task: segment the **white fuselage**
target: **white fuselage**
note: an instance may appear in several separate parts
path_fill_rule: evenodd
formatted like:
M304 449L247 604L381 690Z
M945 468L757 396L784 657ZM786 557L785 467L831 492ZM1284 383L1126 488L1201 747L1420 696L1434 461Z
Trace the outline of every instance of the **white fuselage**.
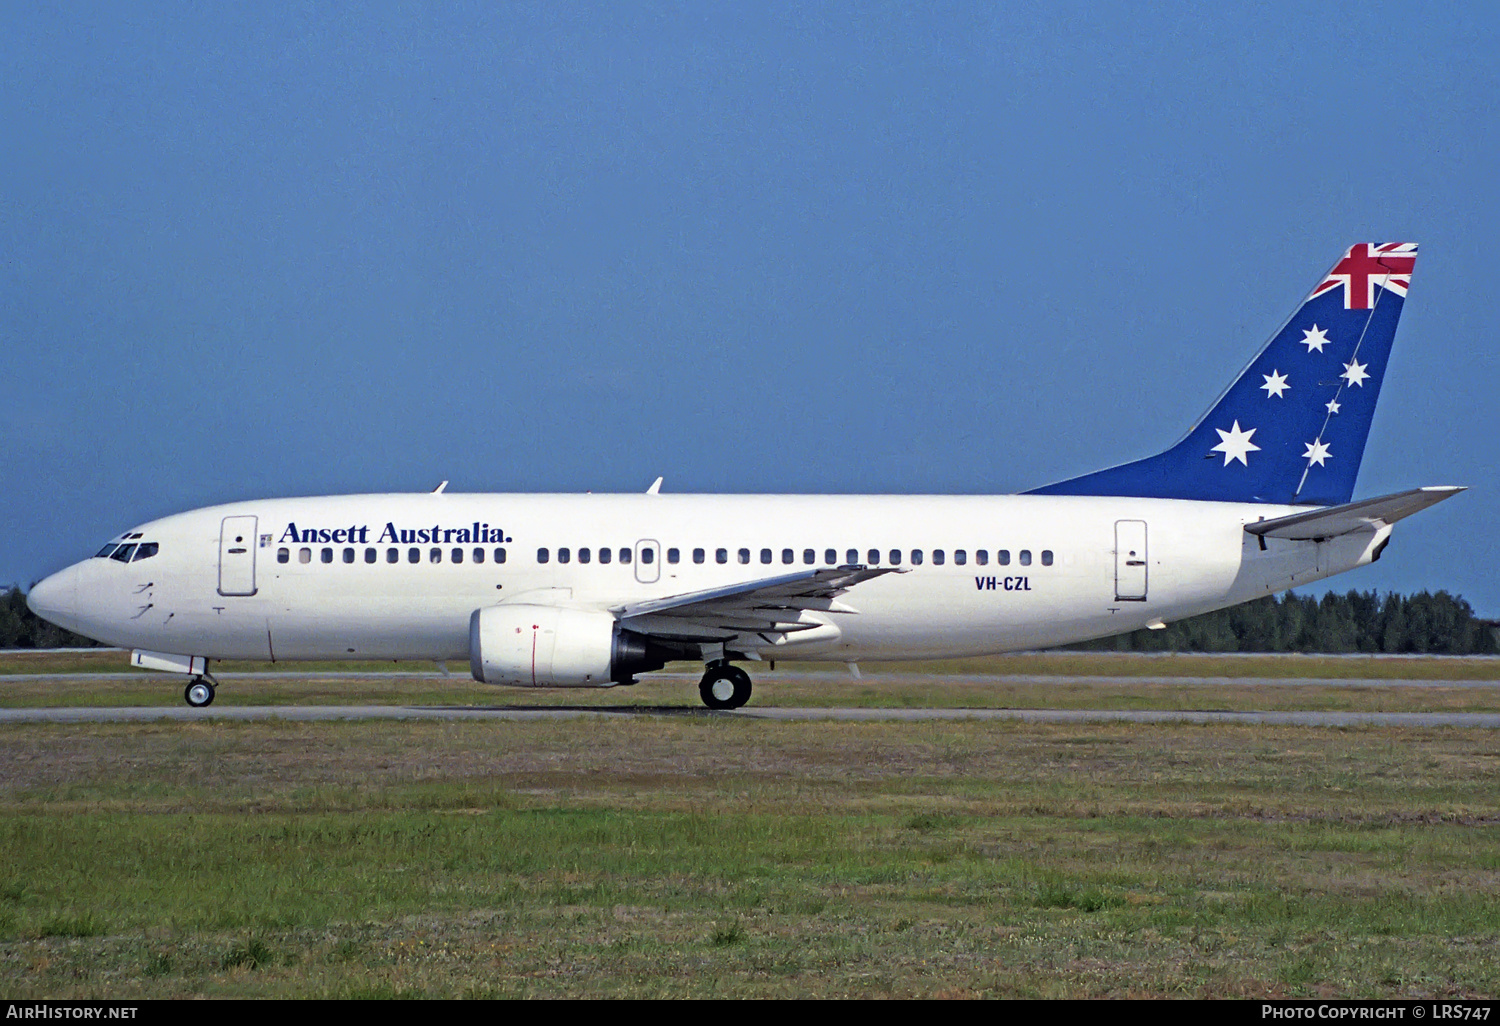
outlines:
M201 509L144 524L122 537L159 548L149 559L87 559L44 581L48 618L88 636L122 647L223 659L463 659L469 657L471 613L487 606L516 600L605 611L631 602L680 595L830 565L898 565L904 570L861 583L813 616L818 628L741 648L749 657L848 661L968 656L1081 641L1179 619L1314 581L1370 561L1391 529L1377 527L1324 542L1260 539L1244 532L1244 524L1298 512L1299 507L1134 498L1027 496L466 495L433 493L264 500Z

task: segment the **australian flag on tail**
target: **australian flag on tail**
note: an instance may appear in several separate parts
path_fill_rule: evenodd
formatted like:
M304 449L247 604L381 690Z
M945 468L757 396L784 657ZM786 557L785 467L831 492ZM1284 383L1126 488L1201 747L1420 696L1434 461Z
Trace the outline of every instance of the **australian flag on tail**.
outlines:
M1410 283L1417 247L1414 243L1360 244L1351 247L1205 416L1173 447L1155 456L1033 490L1028 495L1106 495L1332 506L1350 502L1399 317Z

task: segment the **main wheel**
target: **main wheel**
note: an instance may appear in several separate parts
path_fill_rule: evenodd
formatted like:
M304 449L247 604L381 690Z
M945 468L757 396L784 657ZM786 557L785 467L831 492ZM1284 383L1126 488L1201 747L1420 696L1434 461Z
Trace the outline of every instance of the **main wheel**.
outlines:
M750 678L742 669L728 664L709 667L700 684L700 695L705 705L712 709L736 709L746 704L751 696L752 686Z
M216 690L213 684L203 678L196 678L185 687L184 697L188 705L197 708L202 708L211 705L215 698Z

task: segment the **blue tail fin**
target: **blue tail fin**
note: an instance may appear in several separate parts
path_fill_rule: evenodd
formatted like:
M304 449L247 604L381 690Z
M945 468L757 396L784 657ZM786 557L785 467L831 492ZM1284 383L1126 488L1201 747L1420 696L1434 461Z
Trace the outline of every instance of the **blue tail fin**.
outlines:
M1359 244L1351 247L1283 327L1180 443L1155 456L1032 490L1029 494L1066 495L1107 495L1337 506L1350 501L1400 314L1409 285L1417 248L1413 243Z

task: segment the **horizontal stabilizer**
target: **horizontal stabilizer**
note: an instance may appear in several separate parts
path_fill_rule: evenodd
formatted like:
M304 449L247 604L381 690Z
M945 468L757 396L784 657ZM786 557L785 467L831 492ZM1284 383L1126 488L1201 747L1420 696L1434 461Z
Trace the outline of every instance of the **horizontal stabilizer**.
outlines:
M1321 540L1361 530L1387 526L1446 499L1466 489L1456 486L1434 486L1415 489L1375 498L1247 524L1244 530L1254 535L1292 540Z

